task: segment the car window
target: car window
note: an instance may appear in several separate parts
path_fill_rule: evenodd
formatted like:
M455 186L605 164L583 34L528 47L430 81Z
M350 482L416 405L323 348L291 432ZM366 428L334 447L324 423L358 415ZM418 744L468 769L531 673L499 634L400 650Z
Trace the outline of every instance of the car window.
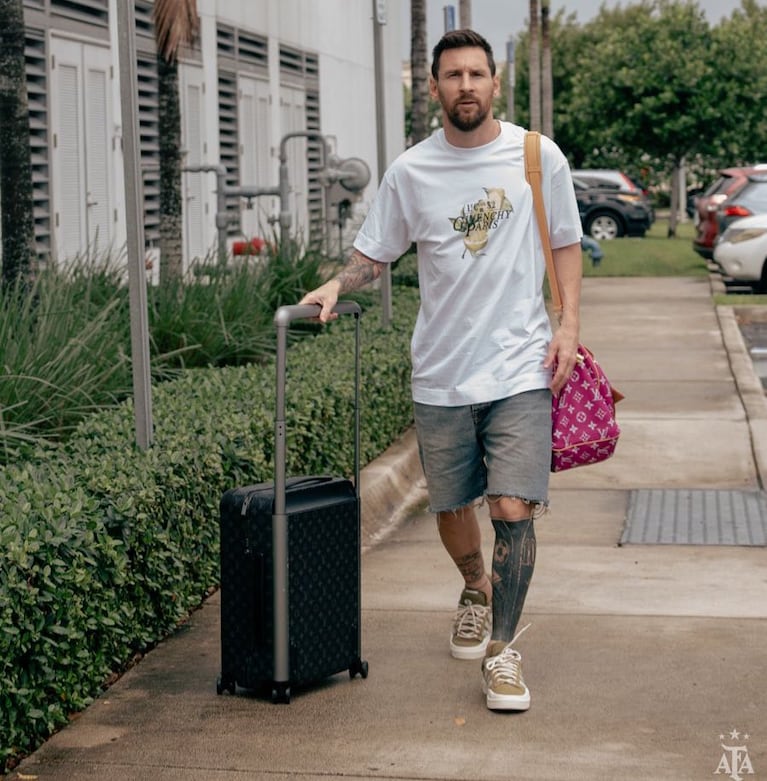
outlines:
M619 177L612 177L606 172L595 173L584 171L576 171L575 176L592 187L608 187L614 189L618 189L621 185L621 181Z
M721 176L714 181L704 193L704 197L707 197L727 191L733 180L733 177L729 176Z
M767 182L750 182L735 196L730 199L733 202L745 206L754 213L760 213L767 212Z
M620 184L614 181L602 178L593 178L591 181L591 186L604 189L605 188L615 190L620 188Z

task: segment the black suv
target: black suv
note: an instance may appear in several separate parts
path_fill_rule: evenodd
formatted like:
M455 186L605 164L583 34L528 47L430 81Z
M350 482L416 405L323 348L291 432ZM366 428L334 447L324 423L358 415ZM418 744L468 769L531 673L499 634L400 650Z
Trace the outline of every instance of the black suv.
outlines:
M584 233L597 240L607 240L624 236L643 236L652 225L654 214L642 192L628 192L619 188L611 181L599 179L592 179L588 182L574 175L573 180L581 220Z

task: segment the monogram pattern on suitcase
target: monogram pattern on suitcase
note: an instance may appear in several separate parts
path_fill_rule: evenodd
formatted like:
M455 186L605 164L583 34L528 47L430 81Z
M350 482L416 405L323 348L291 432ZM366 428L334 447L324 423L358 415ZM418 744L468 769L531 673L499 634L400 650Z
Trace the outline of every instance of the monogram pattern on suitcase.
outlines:
M289 582L288 591L291 683L314 682L344 670L357 671L360 664L359 536L358 503L350 482L336 480L338 492L347 494L324 502L318 507L288 513L289 563ZM220 688L234 691L236 683L244 688L261 689L271 684L273 670L273 643L274 621L272 607L274 592L272 549L272 492L259 486L228 491L221 503L221 605L222 671Z

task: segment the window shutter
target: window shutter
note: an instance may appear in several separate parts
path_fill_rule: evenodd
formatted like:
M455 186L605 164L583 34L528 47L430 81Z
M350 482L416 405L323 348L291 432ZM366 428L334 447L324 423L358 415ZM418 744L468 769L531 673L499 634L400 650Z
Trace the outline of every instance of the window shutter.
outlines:
M39 261L44 264L50 260L52 245L50 208L50 167L48 142L49 120L49 101L46 65L46 47L44 32L27 29L25 50L27 86L29 109L31 158L33 182L34 222L36 253Z

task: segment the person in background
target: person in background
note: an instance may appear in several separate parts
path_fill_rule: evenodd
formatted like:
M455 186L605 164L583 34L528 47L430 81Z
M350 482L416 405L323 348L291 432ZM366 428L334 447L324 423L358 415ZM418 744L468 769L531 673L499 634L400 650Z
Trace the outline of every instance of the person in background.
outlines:
M531 696L522 674L518 626L536 559L535 517L547 507L551 452L551 403L574 368L579 334L579 304L582 267L580 219L567 160L552 140L542 137L543 190L556 269L564 304L561 320L553 334L543 295L545 262L536 227L531 189L524 176L524 128L494 119L492 104L500 89L492 49L479 33L465 29L447 32L434 48L429 92L442 106L442 129L400 155L386 171L373 204L356 237L351 257L339 274L302 298L301 304L320 304L319 321L328 322L338 297L378 278L382 270L416 243L421 303L412 339L412 391L415 423L431 511L436 514L439 536L464 580L448 646L455 659L481 660L481 683L488 709L527 710ZM486 501L496 539L489 572L483 557L477 506Z
M604 254L598 241L589 236L585 235L581 237L581 246L582 250L590 255L592 266L596 267L600 266Z

